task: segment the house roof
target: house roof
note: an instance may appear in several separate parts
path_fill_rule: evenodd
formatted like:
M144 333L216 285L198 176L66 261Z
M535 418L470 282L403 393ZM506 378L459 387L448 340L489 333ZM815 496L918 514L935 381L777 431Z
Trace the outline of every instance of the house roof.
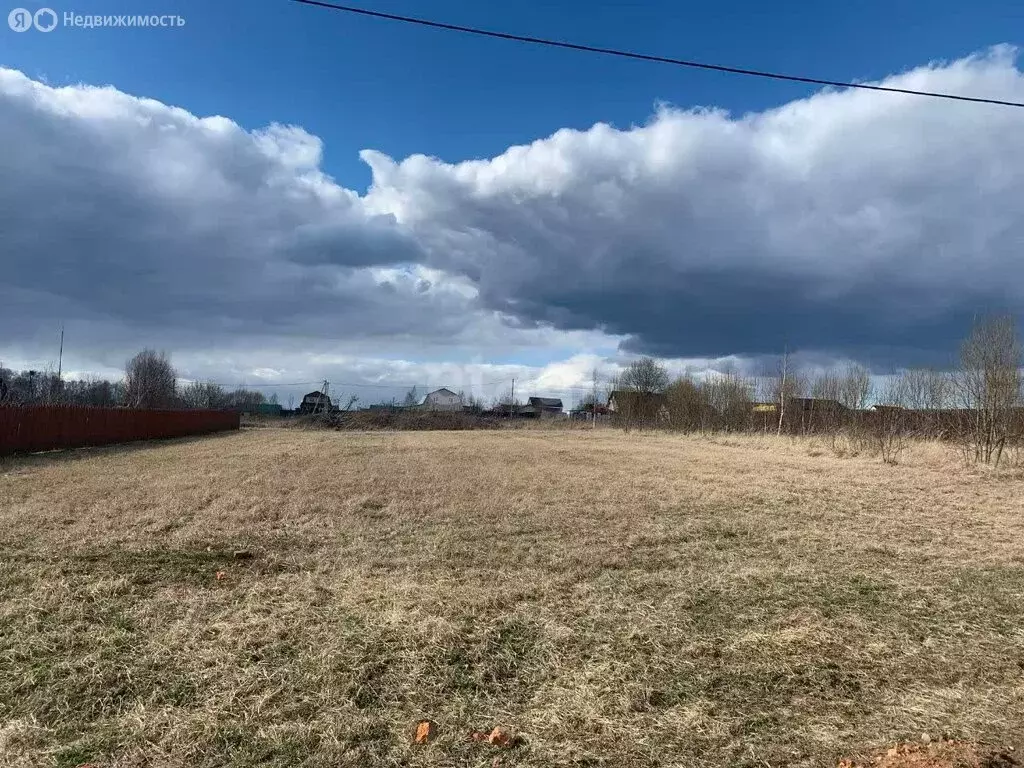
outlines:
M431 392L426 395L426 397L436 394L446 394L450 395L457 396L457 393L450 390L446 388L441 388Z
M552 408L557 408L561 410L563 406L561 398L530 397L528 398L530 405L539 407Z

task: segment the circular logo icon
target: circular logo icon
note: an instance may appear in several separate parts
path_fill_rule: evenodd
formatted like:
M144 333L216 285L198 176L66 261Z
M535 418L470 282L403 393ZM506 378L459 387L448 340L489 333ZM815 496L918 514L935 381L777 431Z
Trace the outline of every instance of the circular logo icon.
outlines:
M52 9L43 7L36 11L33 18L34 25L39 32L51 32L57 25L57 15Z
M32 21L33 17L31 12L23 8L16 8L11 10L8 16L8 23L11 30L18 32L23 32L28 30L32 25Z

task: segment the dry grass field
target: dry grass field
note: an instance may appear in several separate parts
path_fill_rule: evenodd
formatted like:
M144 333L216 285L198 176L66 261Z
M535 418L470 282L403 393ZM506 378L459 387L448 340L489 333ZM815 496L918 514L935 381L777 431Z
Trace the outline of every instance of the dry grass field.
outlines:
M839 458L810 442L782 438L706 438L602 431L347 433L263 429L207 438L20 458L0 464L0 749L3 766L736 766L827 765L925 734L1024 747L1024 481L1020 474L968 470L937 446L915 446L895 468L866 457ZM469 738L499 725L519 739L505 749ZM437 724L430 744L411 743L422 718Z

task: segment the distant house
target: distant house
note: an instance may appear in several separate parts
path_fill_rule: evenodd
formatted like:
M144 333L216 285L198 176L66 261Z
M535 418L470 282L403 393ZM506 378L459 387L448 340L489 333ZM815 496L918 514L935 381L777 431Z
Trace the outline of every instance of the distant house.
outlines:
M778 406L776 403L768 402L755 402L751 404L751 410L756 413L774 413L778 411Z
M563 416L563 407L562 400L558 398L529 397L527 408L531 409L538 418L557 418Z
M319 390L305 394L298 409L299 414L325 413L337 410L337 407L333 404L328 396Z
M425 396L423 401L418 407L425 410L442 411L461 411L463 407L462 397L458 394L446 388L442 388L429 393Z

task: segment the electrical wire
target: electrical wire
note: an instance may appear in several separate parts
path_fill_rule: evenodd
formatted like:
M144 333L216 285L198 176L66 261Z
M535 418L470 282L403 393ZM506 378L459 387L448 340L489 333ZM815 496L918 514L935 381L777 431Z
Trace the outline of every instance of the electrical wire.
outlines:
M736 67L641 53L619 49L602 47L484 29L389 13L333 3L322 0L290 0L295 3L324 8L356 15L505 40L586 52L732 74L817 85L911 95L974 103L1024 108L1024 103L990 98L833 80Z

